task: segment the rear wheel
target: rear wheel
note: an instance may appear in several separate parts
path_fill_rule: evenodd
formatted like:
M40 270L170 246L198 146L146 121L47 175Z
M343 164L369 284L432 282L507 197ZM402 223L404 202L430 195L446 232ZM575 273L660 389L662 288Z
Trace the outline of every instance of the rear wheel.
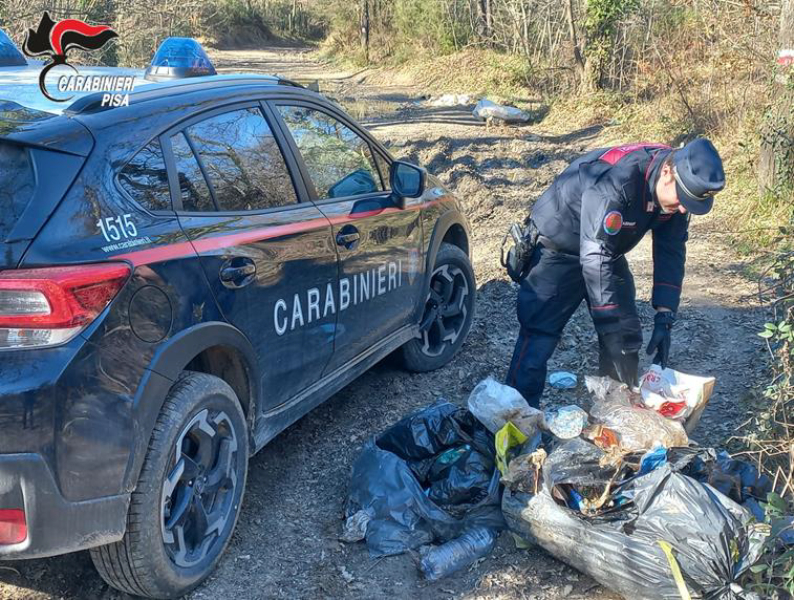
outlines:
M112 587L131 594L153 598L175 598L183 595L201 583L214 570L235 529L246 480L247 462L247 431L245 418L235 393L223 380L207 374L187 372L171 389L157 421L137 486L132 495L125 536L121 541L91 550L91 557L100 575Z
M434 370L448 363L462 345L468 335L473 318L476 296L475 278L469 259L465 252L458 247L444 242L440 247L432 274L418 337L405 344L401 349L404 365L409 371L422 372Z

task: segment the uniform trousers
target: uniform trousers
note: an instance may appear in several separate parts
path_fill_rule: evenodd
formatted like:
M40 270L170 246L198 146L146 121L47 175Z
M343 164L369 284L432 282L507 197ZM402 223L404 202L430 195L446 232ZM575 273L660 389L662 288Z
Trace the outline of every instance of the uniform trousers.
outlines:
M550 249L539 243L533 251L528 274L521 280L517 303L517 309L520 331L507 377L506 383L520 392L532 407L539 407L547 375L547 365L560 339L564 327L583 300L590 304L579 256ZM625 357L637 364L639 350L642 344L642 330L635 303L635 284L625 257L620 255L613 263L613 274L616 279L620 313L619 322ZM617 370L599 334L599 374L618 379Z

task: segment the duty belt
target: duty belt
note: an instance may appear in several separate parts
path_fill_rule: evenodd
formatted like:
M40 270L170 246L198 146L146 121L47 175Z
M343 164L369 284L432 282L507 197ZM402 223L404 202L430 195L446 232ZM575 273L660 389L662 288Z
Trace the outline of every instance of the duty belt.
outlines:
M549 238L540 234L537 239L538 243L544 247L556 252L560 253L569 254L573 254L563 249Z

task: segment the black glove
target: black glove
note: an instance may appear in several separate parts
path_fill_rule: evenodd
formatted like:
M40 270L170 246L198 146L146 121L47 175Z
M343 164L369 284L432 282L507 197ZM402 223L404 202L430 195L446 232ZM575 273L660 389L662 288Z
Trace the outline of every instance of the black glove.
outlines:
M638 375L639 359L637 351L625 351L622 332L619 331L602 334L601 339L604 349L608 355L608 358L614 368L614 373L619 381L633 387L638 386Z
M667 368L668 359L671 343L671 331L676 319L676 313L669 311L658 311L655 316L655 320L654 329L647 347L646 352L649 355L656 351L653 363L658 364L663 368Z

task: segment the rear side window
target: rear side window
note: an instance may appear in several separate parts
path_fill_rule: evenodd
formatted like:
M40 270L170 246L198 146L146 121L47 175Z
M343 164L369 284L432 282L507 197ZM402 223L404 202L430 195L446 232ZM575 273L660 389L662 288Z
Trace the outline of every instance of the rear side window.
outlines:
M361 137L334 117L318 110L297 106L278 106L279 111L292 135L299 150L318 195L318 199L340 198L376 192L384 190L368 143Z
M195 156L184 135L180 133L171 138L172 149L174 157L182 202L182 210L190 212L198 212L215 211L216 209L208 187Z
M202 165L219 210L224 211L244 211L261 210L297 203L297 196L283 156L267 122L258 108L246 108L218 115L186 128L186 133L190 139Z
M36 189L35 175L29 151L24 147L8 143L0 142L0 241L4 240L9 234L31 200Z
M121 186L138 204L151 211L171 210L171 200L167 172L162 151L158 140L155 140L138 152L128 164L120 172L118 179Z

